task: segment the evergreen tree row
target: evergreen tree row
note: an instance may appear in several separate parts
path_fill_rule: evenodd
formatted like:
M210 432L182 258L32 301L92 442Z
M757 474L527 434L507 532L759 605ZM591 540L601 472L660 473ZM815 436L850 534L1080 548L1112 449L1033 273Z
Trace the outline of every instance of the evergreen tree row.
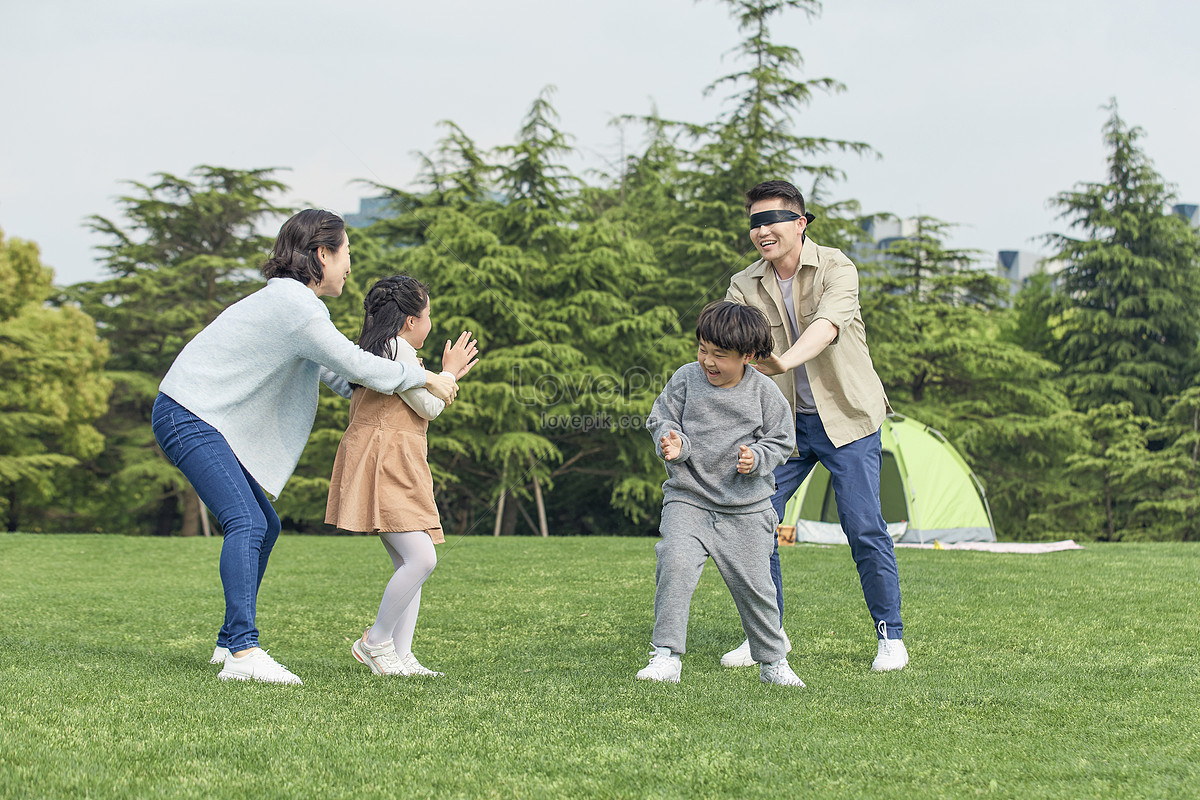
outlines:
M391 201L393 216L351 233L355 265L342 297L329 302L333 321L353 339L361 322L363 293L378 277L407 272L430 285L434 326L426 358L436 361L440 342L467 328L478 336L483 356L456 403L430 428L430 459L448 534L653 534L664 474L641 423L670 373L695 355L692 326L702 304L723 296L730 276L756 257L747 235L742 193L763 179L785 178L797 183L811 200L814 240L848 249L865 236L859 204L829 199L840 172L827 162L831 152L872 153L867 143L812 136L799 122L814 93L842 90L833 79L803 80L800 52L772 39L770 22L789 10L815 15L821 6L810 0L726 0L744 38L734 53L741 68L707 88L728 93L725 113L712 122L671 121L653 114L617 120L643 133L645 144L609 173L584 179L567 168L572 139L560 129L549 88L535 99L512 144L487 151L448 121L413 190L375 185ZM875 264L861 264L863 313L873 357L895 410L939 429L958 447L984 484L1001 538L1197 539L1200 496L1200 300L1196 282L1200 237L1184 220L1165 213L1174 194L1139 146L1143 131L1125 124L1113 103L1103 132L1109 153L1106 178L1053 197L1071 234L1049 235L1061 272L1036 277L1016 294L980 264L979 253L947 247L951 224L925 216ZM187 176L163 174L131 186L119 219L93 218L89 225L105 236L106 279L55 291L32 243L0 238L0 370L0 507L9 530L81 530L164 535L200 533L207 521L194 493L157 450L148 417L160 379L183 344L224 308L262 285L257 271L285 209L277 172L201 166ZM348 414L345 402L323 390L316 424L302 463L277 504L288 529L321 533L329 471Z

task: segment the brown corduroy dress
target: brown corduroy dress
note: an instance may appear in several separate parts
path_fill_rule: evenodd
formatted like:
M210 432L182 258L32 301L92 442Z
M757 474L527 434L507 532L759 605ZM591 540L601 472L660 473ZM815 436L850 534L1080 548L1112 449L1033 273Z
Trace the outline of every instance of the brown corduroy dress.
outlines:
M383 531L426 531L434 543L444 542L427 456L428 421L420 416L398 395L385 395L366 388L356 388L351 398L348 426L338 448L331 478L325 521L344 530L375 533Z

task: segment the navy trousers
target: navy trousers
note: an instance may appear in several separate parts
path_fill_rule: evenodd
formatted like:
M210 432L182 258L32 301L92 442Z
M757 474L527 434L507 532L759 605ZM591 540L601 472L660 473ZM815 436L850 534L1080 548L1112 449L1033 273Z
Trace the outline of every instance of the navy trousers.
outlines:
M796 414L797 455L774 470L777 487L771 503L782 521L786 504L818 461L830 471L841 525L847 536L859 574L865 600L879 638L901 639L903 634L898 569L892 541L881 514L879 498L882 461L880 431L836 448L828 438L818 414ZM782 625L783 613L782 576L776 542L770 561L770 568Z

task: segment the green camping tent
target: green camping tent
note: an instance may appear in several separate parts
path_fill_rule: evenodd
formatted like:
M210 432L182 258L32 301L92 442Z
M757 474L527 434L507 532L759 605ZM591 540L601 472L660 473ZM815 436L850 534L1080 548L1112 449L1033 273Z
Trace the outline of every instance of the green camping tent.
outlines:
M880 499L883 516L894 539L901 542L933 542L995 541L994 528L982 486L961 456L941 433L915 420L898 415L890 415L880 428L883 458ZM840 526L829 472L819 463L787 504L781 526L795 526L796 541L834 543L847 543Z

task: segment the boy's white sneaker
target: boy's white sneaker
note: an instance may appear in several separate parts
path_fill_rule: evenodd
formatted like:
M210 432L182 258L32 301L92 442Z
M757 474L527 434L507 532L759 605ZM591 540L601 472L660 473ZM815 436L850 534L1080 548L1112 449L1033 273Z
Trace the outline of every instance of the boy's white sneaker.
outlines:
M351 648L354 658L369 667L375 675L406 675L403 665L394 647L394 641L390 639L378 645L370 645L365 641L365 632L363 637L353 643Z
M252 680L272 683L301 685L302 681L285 667L271 658L266 650L258 649L243 657L230 656L224 662L224 666L218 677L222 680Z
M723 655L720 661L721 665L727 667L745 667L752 666L758 663L753 658L751 654L749 640L747 638L740 646L729 652ZM785 653L790 653L792 649L791 643L785 631L781 629L785 642Z
M784 658L772 663L765 663L760 666L760 680L765 683L805 688L805 684L791 668L787 660Z
M215 647L209 663L212 664L224 664L225 660L231 656L230 651L226 648L219 646Z
M656 647L653 651L648 665L636 674L636 679L663 682L679 683L681 679L681 656L673 653L668 647Z
M900 670L908 664L909 658L906 647L902 639L894 639L880 638L878 642L878 651L871 667L872 671L887 671Z
M405 656L399 659L402 670L401 674L408 676L443 677L445 673L431 670L421 665L413 653L410 652Z

